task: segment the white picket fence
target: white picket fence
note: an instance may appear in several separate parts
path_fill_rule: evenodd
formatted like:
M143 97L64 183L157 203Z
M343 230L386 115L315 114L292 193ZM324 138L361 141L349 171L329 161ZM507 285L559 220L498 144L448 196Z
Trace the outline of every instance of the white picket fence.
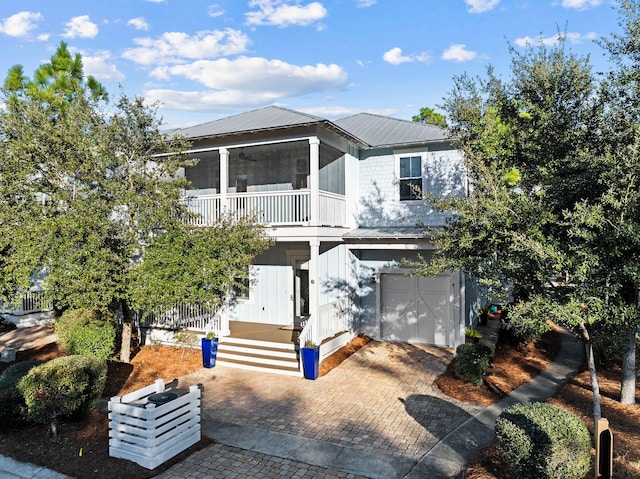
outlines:
M156 380L154 384L122 396L112 397L108 404L109 418L109 456L130 460L148 469L153 469L201 440L200 414L200 389L196 386L190 386L188 393L158 406L148 401L148 397L154 394L165 392L164 380Z

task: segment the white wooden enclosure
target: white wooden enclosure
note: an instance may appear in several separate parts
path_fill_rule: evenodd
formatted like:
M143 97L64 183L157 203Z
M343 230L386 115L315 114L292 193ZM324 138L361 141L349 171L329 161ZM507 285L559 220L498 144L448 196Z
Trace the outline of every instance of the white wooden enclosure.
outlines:
M130 460L148 469L153 469L201 440L200 414L200 389L196 386L190 386L188 393L158 406L148 401L149 396L165 392L164 380L157 380L154 384L122 396L112 397L108 404L109 418L109 456Z

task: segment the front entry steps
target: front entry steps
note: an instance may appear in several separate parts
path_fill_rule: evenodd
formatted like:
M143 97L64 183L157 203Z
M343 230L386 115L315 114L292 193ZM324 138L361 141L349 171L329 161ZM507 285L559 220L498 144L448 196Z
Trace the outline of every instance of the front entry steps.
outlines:
M223 366L292 376L303 377L299 365L298 352L294 343L282 343L232 337L225 337L219 342L216 363Z

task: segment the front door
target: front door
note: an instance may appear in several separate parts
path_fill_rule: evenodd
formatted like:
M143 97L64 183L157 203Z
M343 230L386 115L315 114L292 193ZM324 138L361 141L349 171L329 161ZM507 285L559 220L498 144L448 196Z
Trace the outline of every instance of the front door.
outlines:
M296 251L287 253L290 270L289 295L289 306L290 316L294 324L298 324L309 316L309 256L308 252Z

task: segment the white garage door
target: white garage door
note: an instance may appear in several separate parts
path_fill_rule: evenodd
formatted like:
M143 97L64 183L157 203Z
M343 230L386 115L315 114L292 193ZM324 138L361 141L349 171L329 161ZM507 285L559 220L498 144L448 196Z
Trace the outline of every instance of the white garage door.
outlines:
M446 346L450 345L450 334L453 328L453 282L451 276L442 276L425 278L408 276L400 273L383 273L380 277L380 286L381 302L380 306L381 322L381 337L386 340L433 344Z

